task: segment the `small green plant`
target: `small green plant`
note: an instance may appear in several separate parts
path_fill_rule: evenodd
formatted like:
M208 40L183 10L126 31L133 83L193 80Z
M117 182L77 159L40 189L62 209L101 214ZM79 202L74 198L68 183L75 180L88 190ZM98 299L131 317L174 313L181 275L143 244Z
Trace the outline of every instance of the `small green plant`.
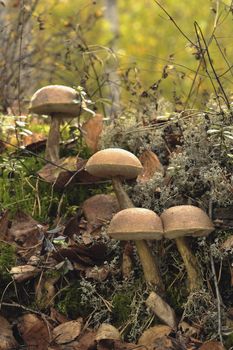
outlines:
M11 279L9 272L12 267L16 265L16 262L17 260L15 247L13 245L2 242L0 242L0 272L1 280L5 282L6 283L10 281Z

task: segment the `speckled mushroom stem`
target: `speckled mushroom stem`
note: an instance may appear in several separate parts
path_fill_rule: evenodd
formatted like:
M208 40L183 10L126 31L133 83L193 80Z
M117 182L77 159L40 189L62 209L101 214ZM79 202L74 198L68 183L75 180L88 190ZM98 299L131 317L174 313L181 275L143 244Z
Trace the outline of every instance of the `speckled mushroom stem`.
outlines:
M112 180L113 188L115 193L121 210L129 208L133 208L134 206L133 202L131 200L128 195L125 191L122 184L121 179L118 177L113 177Z
M157 288L158 292L163 293L164 291L164 286L158 266L156 259L152 254L150 250L146 241L141 240L139 241L134 241L142 266L146 282L152 284ZM121 181L119 177L114 177L112 180L114 190L118 200L121 209L125 209L134 207L133 203L124 189Z
M163 294L165 290L164 286L158 266L156 259L152 254L148 246L146 241L142 240L138 240L140 241L134 241L134 242L136 246L137 250L143 269L145 280L149 283L155 286L156 286L157 290L160 294Z
M203 285L203 281L197 260L193 253L192 252L185 237L180 237L175 239L176 244L179 251L181 255L187 272L188 280L188 288L190 292L192 292L196 290L199 290Z
M50 128L47 140L45 153L45 157L46 159L55 163L59 160L59 152L60 132L60 117L56 117L56 115L51 115L51 121Z

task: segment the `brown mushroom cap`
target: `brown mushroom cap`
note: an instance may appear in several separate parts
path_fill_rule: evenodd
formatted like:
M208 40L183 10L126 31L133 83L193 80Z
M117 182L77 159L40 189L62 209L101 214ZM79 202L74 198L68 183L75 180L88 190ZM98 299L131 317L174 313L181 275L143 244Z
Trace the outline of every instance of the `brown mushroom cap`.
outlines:
M160 217L163 223L164 229L164 237L171 239L176 238L184 236L195 236L193 237L202 236L206 236L214 230L213 224L207 214L201 209L197 207L190 205L181 205L179 206L175 206L168 209L163 212Z
M109 236L115 239L122 240L158 240L162 238L163 233L163 229L161 220L157 214L152 211L148 209L140 208L129 208L121 211L115 214L109 225L108 232Z
M118 148L111 148L99 151L92 156L88 161L86 165L86 171L92 175L99 177L112 178L110 177L122 176L123 178L130 179L135 178L139 175L143 168L138 158L132 153L122 149Z
M39 114L44 114L48 115L55 114L59 116L60 113L64 118L64 114L70 117L78 116L80 113L80 103L77 102L79 98L77 92L72 88L66 86L60 85L50 85L45 87L44 87L35 92L31 99L30 107L29 108L31 112Z

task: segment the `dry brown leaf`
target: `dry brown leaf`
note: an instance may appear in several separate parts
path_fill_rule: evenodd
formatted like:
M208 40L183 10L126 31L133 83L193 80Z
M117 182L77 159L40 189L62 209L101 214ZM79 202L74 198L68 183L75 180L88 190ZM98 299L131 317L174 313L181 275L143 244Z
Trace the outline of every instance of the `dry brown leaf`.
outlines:
M121 336L119 331L113 326L109 324L105 323L104 323L98 328L97 333L95 338L97 341L109 339L112 340L121 340Z
M97 345L97 350L146 350L148 349L144 349L138 348L136 344L123 342L119 340L101 340ZM94 350L96 348L92 349ZM91 348L90 350L92 350ZM155 350L154 348L153 350Z
M68 318L59 312L53 307L51 307L50 310L50 316L51 318L59 323L61 323L68 322L69 320Z
M183 321L179 323L178 328L181 332L183 334L188 337L197 337L199 335L200 331L201 330L197 328L188 324L187 322Z
M87 145L91 150L94 154L98 149L98 146L100 138L101 133L103 129L103 119L102 115L98 114L97 114L93 117L92 117L86 122L82 125L83 135L83 137Z
M14 281L19 283L25 281L26 281L36 276L40 271L36 266L26 265L21 265L23 266L19 266L13 267L11 268L10 273L12 276L14 280Z
M83 212L88 222L94 227L102 225L108 221L111 220L112 216L118 211L119 211L119 207L118 202L115 196L115 195L98 194L91 197L84 201L83 205L82 206Z
M13 350L17 348L18 348L17 342L16 341L13 335L12 328L10 324L4 317L0 316L0 350Z
M26 346L27 350L43 350L47 349L50 342L51 341L50 336L50 325L46 322L40 319L40 318L33 314L24 314L19 320L18 325L18 329L21 336Z
M55 184L57 187L62 188L66 185L75 173L77 170L77 157L75 156L71 156L66 158L62 158L55 163L61 167L58 167L52 164L46 164L40 171L39 169L38 175L45 181L49 183ZM80 158L78 158L79 162Z
M223 250L227 250L225 251L230 250L233 248L233 235L232 235L228 237L227 238L223 243L221 246L222 251Z
M73 347L74 350L95 350L96 348L96 341L95 343L96 332L91 330L88 330L82 335L78 338L78 340L72 343Z
M60 344L64 344L72 342L75 339L79 336L82 328L83 322L82 318L77 319L79 320L65 322L58 326L54 328L52 332L53 340L55 343Z
M15 216L11 227L9 231L9 233L11 237L17 244L26 248L28 247L32 247L36 245L42 240L43 236L43 232L46 228L46 227L42 225L27 214L24 213L20 211L18 211Z
M39 280L35 287L35 297L36 301L40 307L40 309L45 309L49 306L52 306L54 303L54 299L56 292L55 283L59 280L60 276L59 275L55 276L49 277L44 274Z
M57 251L53 253L53 258L60 262L64 260L64 258L68 258L71 262L75 262L83 265L90 266L100 265L106 260L107 248L105 244L103 243L96 243L90 246L86 246L83 244L77 244L68 248L65 248L57 249Z
M139 158L143 166L143 170L141 174L139 176L138 174L137 181L140 182L145 182L151 179L154 175L157 172L163 175L164 175L164 169L159 159L155 153L149 150L145 150L141 155Z
M205 343L198 349L201 350L225 350L225 348L222 343L214 341L209 341Z
M143 332L143 333L139 339L138 342L139 345L143 345L147 347L156 345L155 344L156 340L165 336L167 336L171 333L172 329L171 327L164 325L157 325L155 326L150 328Z
M169 326L174 329L176 329L177 323L176 316L174 311L158 294L152 291L146 301L146 305L154 312L159 319Z

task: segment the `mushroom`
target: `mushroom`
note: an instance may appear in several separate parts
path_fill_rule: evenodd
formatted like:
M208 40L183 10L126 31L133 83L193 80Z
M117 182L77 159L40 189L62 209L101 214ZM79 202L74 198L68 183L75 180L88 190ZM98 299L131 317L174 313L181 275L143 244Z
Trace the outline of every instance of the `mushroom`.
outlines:
M160 274L159 270L155 261L155 257L151 253L146 244L145 240L160 240L163 235L163 229L161 220L158 215L149 209L139 208L134 207L122 210L113 216L108 229L108 233L110 237L119 240L131 240L135 243L143 269L144 273L145 279L148 283L154 284L160 291L164 292L164 286Z
M121 179L132 179L137 177L142 172L143 168L138 158L130 152L119 148L111 148L99 151L92 156L88 161L86 165L86 171L95 176L103 177L112 179L113 187L121 209L134 208L134 206L131 200L125 191L122 184ZM146 270L145 277L148 282L158 286L159 289L163 290L163 284L160 276L158 267L154 258L151 253L146 241L145 240L141 240L139 245L140 255L148 257L143 265Z
M60 122L65 118L70 118L75 117L80 115L81 107L81 100L79 104L79 96L76 90L72 88L66 86L60 85L50 85L42 88L35 92L31 99L29 110L34 113L41 115L43 114L50 115L51 117L50 129L47 141L45 154L45 158L48 160L56 163L59 158Z
M178 205L165 210L160 217L162 221L164 229L164 237L171 239L175 239L177 247L181 255L185 265L187 272L188 279L189 285L189 290L192 291L196 290L202 287L203 282L200 269L199 269L197 260L195 256L192 252L188 244L188 242L185 236L194 236L192 237L206 236L214 230L213 224L207 214L201 209L197 207L190 205Z
M135 207L125 191L122 185L121 179L132 179L137 177L141 172L143 168L138 158L132 153L122 149L118 148L109 148L104 150L99 151L89 158L85 168L87 172L94 176L108 178L112 178L113 187L115 192L121 209L125 209L131 207Z

